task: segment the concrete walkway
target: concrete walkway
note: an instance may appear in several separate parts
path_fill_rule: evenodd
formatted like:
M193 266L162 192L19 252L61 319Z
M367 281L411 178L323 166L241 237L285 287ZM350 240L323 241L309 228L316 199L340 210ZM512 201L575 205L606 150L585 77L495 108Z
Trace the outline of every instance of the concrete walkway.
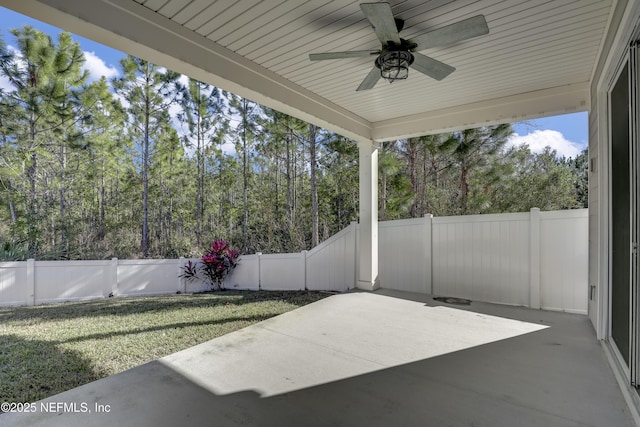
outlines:
M37 402L35 414L0 414L0 425L5 426L329 426L633 426L632 420L601 346L586 316L549 312L473 302L469 307L434 303L431 297L386 291L336 295L162 359Z

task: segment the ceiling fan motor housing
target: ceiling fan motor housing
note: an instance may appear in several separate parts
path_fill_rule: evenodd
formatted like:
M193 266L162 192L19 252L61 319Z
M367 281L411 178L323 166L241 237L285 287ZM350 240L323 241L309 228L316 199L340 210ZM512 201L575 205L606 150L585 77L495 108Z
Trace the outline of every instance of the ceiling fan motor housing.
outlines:
M402 80L407 79L409 67L414 62L414 57L409 50L415 48L415 44L411 44L402 39L400 46L390 41L385 45L381 53L376 59L375 64L378 69L380 69L381 77L385 79L391 83L397 80Z

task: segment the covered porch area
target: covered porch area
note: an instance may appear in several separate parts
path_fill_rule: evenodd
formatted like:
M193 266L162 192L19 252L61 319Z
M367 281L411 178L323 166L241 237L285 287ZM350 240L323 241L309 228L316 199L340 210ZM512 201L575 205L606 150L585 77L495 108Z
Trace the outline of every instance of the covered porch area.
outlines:
M211 425L281 426L292 425L325 426L517 426L630 426L634 424L617 381L587 316L473 302L469 306L440 303L427 295L385 290L373 292L356 292L337 295L153 362L40 401L34 413L1 415L4 426L134 425L139 426Z
M261 425L515 425L629 425L629 411L615 375L619 375L631 409L640 407L636 387L640 382L640 342L638 260L640 180L638 172L639 85L637 42L640 38L640 0L577 0L534 2L516 0L444 1L391 1L392 15L406 21L401 35L409 39L480 14L486 18L489 34L445 46L436 46L422 52L457 69L442 82L412 70L408 80L390 85L382 82L367 91L355 91L374 66L370 57L311 63L310 53L377 49L381 45L356 0L298 2L277 0L224 2L185 0L0 0L2 5L211 84L345 136L358 144L360 152L358 267L354 288L371 291L390 285L380 281L378 260L377 183L378 149L383 141L589 110L589 274L585 289L589 299L589 317L473 303L469 308L437 306L428 297L420 302L376 293L343 294L210 343L52 398L69 401L104 402L115 409L107 414L66 414L51 418L41 414L6 417L15 425L50 425L53 418L62 425L107 424L163 425L207 423ZM613 353L608 364L605 350Z

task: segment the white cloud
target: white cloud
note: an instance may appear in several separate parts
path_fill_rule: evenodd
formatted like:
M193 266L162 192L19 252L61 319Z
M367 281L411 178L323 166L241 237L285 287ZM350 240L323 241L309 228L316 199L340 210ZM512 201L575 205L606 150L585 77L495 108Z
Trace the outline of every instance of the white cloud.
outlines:
M175 103L169 104L169 113L173 127L177 130L178 134L182 137L187 131L187 126L182 123L178 118L178 114L182 111L181 107Z
M129 101L123 96L120 93L114 92L113 95L114 98L120 101L122 106L126 109L130 108L131 105Z
M13 87L8 78L7 78L3 75L1 76L0 77L0 90L2 90L8 92L14 89L13 88Z
M218 148L220 148L222 152L228 155L234 155L236 154L236 150L235 145L233 142L228 142L228 141L224 143Z
M554 130L537 130L527 135L520 135L516 133L512 134L507 143L507 146L514 146L527 145L532 152L537 153L541 153L548 146L556 151L559 157L571 157L575 158L583 149L580 144L567 140L562 133Z
M24 66L24 61L22 61L22 56L18 49L11 45L7 45L7 50L13 54L20 67ZM2 75L0 78L0 89L8 92L16 88L11 84L9 79Z
M103 75L108 79L118 76L119 72L115 66L107 66L104 61L93 52L88 51L84 51L85 62L82 67L90 73L89 81L94 81L99 80ZM24 63L22 60L22 56L20 51L12 45L8 45L7 48L10 52L14 54L19 66L24 67ZM6 90L10 90L14 89L9 82L4 76L0 76L0 88Z
M103 75L108 79L118 76L119 72L118 69L111 65L108 66L104 61L93 52L89 51L84 51L84 55L85 59L84 68L88 71L90 75L89 80L92 81L99 80Z

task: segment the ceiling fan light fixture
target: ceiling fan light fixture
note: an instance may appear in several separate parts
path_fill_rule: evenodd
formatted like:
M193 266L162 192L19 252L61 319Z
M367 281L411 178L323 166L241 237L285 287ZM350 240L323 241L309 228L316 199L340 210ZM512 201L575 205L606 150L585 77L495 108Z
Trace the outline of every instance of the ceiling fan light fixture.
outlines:
M375 64L380 70L381 77L392 83L397 80L402 80L407 79L408 75L409 67L413 62L414 58L410 52L401 50L396 50L383 53L376 60Z
M357 88L357 92L373 89L381 78L391 83L397 80L403 80L408 78L410 66L415 70L439 82L456 70L454 67L418 52L435 47L449 46L462 41L488 34L489 28L484 15L477 15L413 37L409 39L404 39L399 36L404 26L404 20L394 16L389 0L373 3L361 3L360 8L373 29L381 45L379 50L367 50L315 53L309 54L309 59L313 61L352 58L368 58L372 55L378 55L375 60L375 64Z

